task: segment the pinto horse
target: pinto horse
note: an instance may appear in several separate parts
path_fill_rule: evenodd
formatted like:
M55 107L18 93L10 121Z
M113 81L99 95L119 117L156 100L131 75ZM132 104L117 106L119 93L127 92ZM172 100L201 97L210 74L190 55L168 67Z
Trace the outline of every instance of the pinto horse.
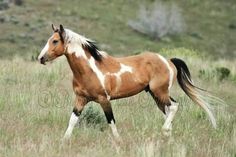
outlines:
M144 90L151 94L160 110L165 114L165 121L162 130L165 135L170 135L172 128L172 122L178 109L178 104L169 94L171 88L176 79L182 89L192 100L206 111L214 127L216 127L216 122L207 102L200 93L198 87L194 86L187 65L181 59L173 58L169 60L156 53L147 52L133 56L118 58L113 57L104 52L99 50L93 41L82 36L68 29L64 29L61 24L59 28L52 26L54 33L48 40L45 46L38 57L41 64L44 64L55 59L60 56L65 55L73 73L73 89L76 96L76 101L70 118L68 127L63 138L68 139L71 135L74 127L79 120L82 111L85 105L90 101L94 101L100 104L105 114L107 121L111 128L113 134L115 138L120 138L116 127L110 100L127 97L137 94Z

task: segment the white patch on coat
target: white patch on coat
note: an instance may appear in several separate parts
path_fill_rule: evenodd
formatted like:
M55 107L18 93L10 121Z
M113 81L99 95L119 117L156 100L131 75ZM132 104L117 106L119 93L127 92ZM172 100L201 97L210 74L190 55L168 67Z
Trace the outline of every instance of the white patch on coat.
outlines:
M79 119L78 116L76 116L74 112L72 112L69 122L68 128L67 129L64 135L64 139L69 139L75 126Z
M169 84L168 89L170 90L171 87L173 82L174 72L173 70L166 59L162 56L158 54L157 54L160 59L165 63L169 71Z
M86 44L89 45L88 41L89 41L93 42L91 40L84 37L68 29L65 29L65 43L67 48L67 52L72 54L73 52L78 57L82 57L89 61L88 62L92 70L94 71L98 78L104 90L108 100L110 100L110 97L106 90L105 85L105 79L106 75L104 75L96 65L96 62L94 58L92 57L91 57L88 59L82 46ZM128 72L132 73L132 67L124 65L125 64L120 64L121 68L118 72L114 73L106 73L109 74L114 75L117 77L117 81L120 82L121 78L120 77L123 73ZM99 51L102 56L106 58L108 55L107 53L103 51Z
M108 100L110 100L110 97L107 92L105 86L105 75L103 75L103 74L98 68L96 65L95 60L92 56L88 61L90 66L97 76L100 82L102 87L103 87L104 90Z
M52 37L50 37L47 42L43 49L41 51L40 55L38 56L38 60L39 60L48 52L49 46L49 42Z
M117 92L119 88L121 85L121 75L127 72L133 73L131 72L133 72L132 67L128 66L124 64L120 63L120 70L118 72L114 73L107 73L107 75L112 75L116 77L116 90Z
M96 65L95 59L92 56L88 61L91 68L95 73L100 82L102 87L103 87L104 90L108 100L110 100L110 96L107 91L105 85L105 79L106 75L112 75L116 76L117 86L118 84L117 89L120 86L121 82L121 75L126 72L128 72L132 73L132 67L125 65L121 63L120 66L121 67L119 71L115 73L111 73L109 72L104 75Z
M120 71L119 71L115 73L114 74L114 75L119 76L121 76L123 73L128 72L132 73L132 67L126 65L121 63L120 66L121 66Z
M102 73L98 68L95 63L95 59L92 57L89 58L91 59L88 59L85 52L83 48L83 45L89 45L88 41L89 41L93 42L91 40L68 29L65 29L65 43L67 48L67 52L70 54L76 53L74 54L78 57L82 57L87 60L92 70L94 71L98 78L104 90L108 100L110 100L110 96L108 94L105 88L105 77ZM100 51L98 51L102 53L100 54L106 57L107 56L105 52Z
M87 42L92 40L85 38L85 37L74 32L68 29L65 29L65 40L67 48L67 52L71 54L74 53L78 57L82 57L89 61L88 62L92 70L94 71L98 78L104 90L108 100L110 100L110 97L107 92L105 88L105 75L100 71L96 65L96 62L94 58L92 57L89 58L91 59L88 59L82 46L87 44L88 45L90 44ZM98 51L100 52L102 56L106 57L108 55L104 52L102 51Z
M78 34L68 29L65 29L65 43L67 48L67 52L71 54L74 53L78 57L82 57L86 59L87 59L84 49L82 47L83 44L90 44L86 41L90 41L90 40L81 35Z

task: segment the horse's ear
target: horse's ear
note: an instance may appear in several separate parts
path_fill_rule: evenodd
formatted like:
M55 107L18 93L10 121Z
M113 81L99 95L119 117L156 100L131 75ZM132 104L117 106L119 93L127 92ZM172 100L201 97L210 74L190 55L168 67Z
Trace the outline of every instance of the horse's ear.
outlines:
M62 25L60 23L60 29L59 33L62 40L63 41L64 41L65 35L65 31Z
M54 32L58 29L53 25L55 24L52 24L52 28Z
M64 32L65 31L62 25L60 23L60 32Z

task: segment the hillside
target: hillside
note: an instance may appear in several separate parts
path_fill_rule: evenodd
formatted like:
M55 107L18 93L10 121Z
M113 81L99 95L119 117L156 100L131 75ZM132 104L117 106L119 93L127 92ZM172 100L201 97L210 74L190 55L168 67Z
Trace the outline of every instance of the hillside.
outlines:
M97 1L87 0L83 0L79 1L73 0L69 2L65 1L56 1L58 2L43 0L38 1L30 0L25 0L22 6L12 6L7 10L0 12L1 19L0 26L2 33L0 37L0 58L16 56L23 56L26 58L30 58L38 53L51 33L51 24L63 24L67 27L75 31L99 42L100 47L108 52L116 55L121 54L130 54L140 52L147 50L158 51L162 48L170 48L183 47L198 50L198 52L206 54L214 58L217 57L230 58L236 55L236 21L235 17L236 9L236 4L234 0L223 1L219 0L209 0L205 1L191 0L182 0L175 3L182 10L182 14L186 22L186 29L184 33L178 36L167 37L162 40L156 41L151 40L149 37L141 35L134 31L128 26L128 21L136 19L140 6L148 6L153 4L153 0L149 0L144 2L140 0L123 0L115 1L101 0ZM171 1L164 1L171 4Z

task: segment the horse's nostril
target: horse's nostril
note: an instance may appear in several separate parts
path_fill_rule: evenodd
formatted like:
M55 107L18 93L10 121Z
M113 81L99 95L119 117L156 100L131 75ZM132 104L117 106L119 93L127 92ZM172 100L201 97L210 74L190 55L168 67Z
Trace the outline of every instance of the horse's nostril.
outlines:
M41 57L40 59L40 63L43 64L45 64L45 60L46 61L44 57Z

